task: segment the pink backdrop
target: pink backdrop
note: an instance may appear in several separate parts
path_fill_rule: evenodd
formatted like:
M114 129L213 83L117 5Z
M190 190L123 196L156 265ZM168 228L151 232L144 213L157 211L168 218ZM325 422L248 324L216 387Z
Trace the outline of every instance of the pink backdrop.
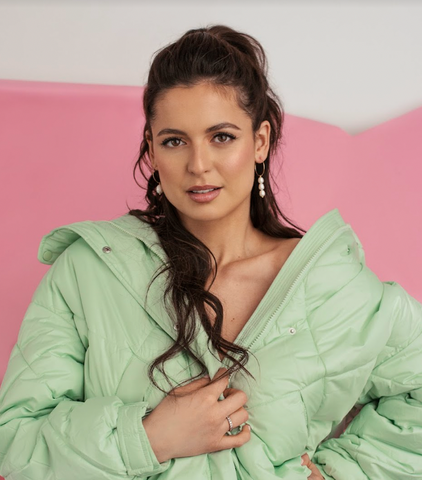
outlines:
M127 211L126 202L134 209L143 198L143 192L138 189L132 177L132 168L137 157L143 124L142 100L143 88L129 87L2 80L0 84L0 157L2 163L0 197L2 228L1 238L3 259L0 290L2 314L0 322L0 380L3 375L23 317L36 286L49 267L38 262L37 253L41 238L55 227L77 221L115 218ZM277 175L280 202L287 214L305 228L330 209L337 207L345 220L352 225L364 246L368 265L383 280L395 280L417 299L422 302L422 254L420 250L422 227L422 195L420 187L422 174L422 107L352 137L337 127L286 114L284 146L279 153Z

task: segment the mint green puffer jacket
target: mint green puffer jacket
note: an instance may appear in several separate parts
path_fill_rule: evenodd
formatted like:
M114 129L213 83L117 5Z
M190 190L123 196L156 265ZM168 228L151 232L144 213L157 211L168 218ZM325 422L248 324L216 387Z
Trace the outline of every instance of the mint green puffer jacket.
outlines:
M253 351L247 366L256 381L239 372L231 377L230 386L244 390L248 397L247 407L252 431L250 441L239 448L158 463L142 425L142 419L162 400L163 394L148 381L147 366L173 342L177 334L161 300L165 278L161 275L152 285L145 305L145 295L150 279L165 257L153 229L127 213L111 221L83 221L56 228L42 238L38 255L40 262L52 265L39 284L24 317L0 391L0 473L8 480L107 480L146 478L165 480L268 480L272 479L305 480L312 472L301 464L301 455L306 452L328 480L390 480L422 479L422 305L394 281L382 282L365 264L364 250L351 225L345 223L337 208L320 217L300 240L257 308L235 341ZM199 366L184 353L165 363L166 372L175 384L200 372ZM222 364L216 352L208 350L206 332L201 327L192 347L206 364L211 378ZM354 406L359 412L340 436L333 432ZM156 377L163 389L169 387L157 371Z

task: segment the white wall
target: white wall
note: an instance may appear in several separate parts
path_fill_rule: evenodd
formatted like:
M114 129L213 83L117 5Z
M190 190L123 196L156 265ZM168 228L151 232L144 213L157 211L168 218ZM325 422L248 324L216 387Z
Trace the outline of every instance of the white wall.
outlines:
M353 134L422 106L422 0L342 0L272 0L187 0L181 1L141 0L0 0L0 79L130 85L142 85L146 80L150 59L156 50L176 39L188 29L216 23L222 23L255 36L262 44L268 55L270 78L288 113L336 125Z

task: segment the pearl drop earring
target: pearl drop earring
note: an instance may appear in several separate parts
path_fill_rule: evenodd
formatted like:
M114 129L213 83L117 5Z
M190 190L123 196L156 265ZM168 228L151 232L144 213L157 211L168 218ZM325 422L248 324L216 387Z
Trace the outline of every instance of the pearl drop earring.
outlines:
M255 166L255 172L258 176L257 182L258 180L259 196L260 194L261 198L264 198L265 194L265 189L264 180L263 176L265 171L265 160L262 164L263 166L263 170L261 174L258 174L257 170L256 169L256 163Z
M154 170L153 175L152 175L154 179L157 183L155 190L157 194L157 195L161 195L163 192L160 182L155 178L155 174L156 170Z

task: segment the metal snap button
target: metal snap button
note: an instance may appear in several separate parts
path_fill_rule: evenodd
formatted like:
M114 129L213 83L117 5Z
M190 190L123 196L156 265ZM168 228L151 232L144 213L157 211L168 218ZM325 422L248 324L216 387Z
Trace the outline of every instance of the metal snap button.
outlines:
M294 335L296 333L296 329L292 327L289 329L289 333L292 335Z
M108 246L104 246L102 249L103 252L106 253L110 253L112 249L110 249L112 248Z
M43 259L47 261L50 261L53 257L53 253L51 251L47 250L46 250L43 255Z

